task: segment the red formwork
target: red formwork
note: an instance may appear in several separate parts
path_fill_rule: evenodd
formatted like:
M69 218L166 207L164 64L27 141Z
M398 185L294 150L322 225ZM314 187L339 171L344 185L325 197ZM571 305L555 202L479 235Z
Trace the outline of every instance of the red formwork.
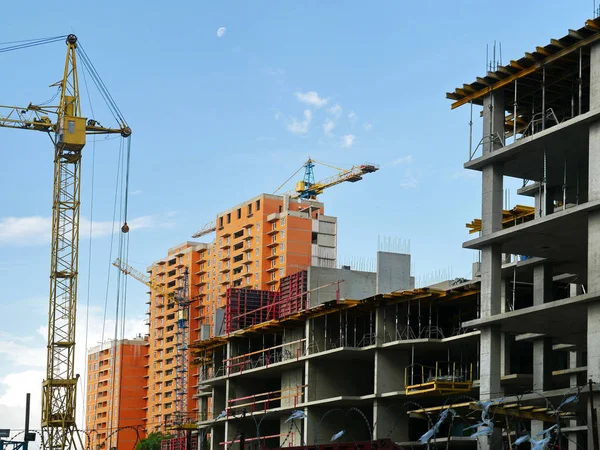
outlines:
M229 288L227 291L225 317L225 332L229 333L255 325L278 317L279 293L269 291L240 288Z
M287 276L281 279L279 293L279 319L296 313L305 310L308 305L307 280L308 276L308 272L304 270Z
M197 436L190 436L189 449L188 449L187 445L187 441L188 437L176 437L162 440L160 444L161 444L161 450L193 450L197 450L198 446L198 440Z

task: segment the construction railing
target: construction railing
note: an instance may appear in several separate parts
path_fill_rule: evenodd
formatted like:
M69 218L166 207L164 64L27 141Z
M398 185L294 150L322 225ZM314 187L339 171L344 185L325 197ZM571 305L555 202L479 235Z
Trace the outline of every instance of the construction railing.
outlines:
M259 448L267 448L264 441L270 440L277 439L281 440L282 437L287 438L288 446L294 446L294 432L291 432L287 434L279 434L264 436L248 438L244 439L244 443L252 442L256 441L260 439ZM238 444L242 440L237 439L232 441L225 441L218 443L222 446L229 446L234 443ZM268 448L278 448L280 445L273 445ZM242 448L241 444L239 448ZM255 448L254 446L251 448Z
M178 437L167 439L165 439L160 442L160 446L161 450L197 450L198 445L198 440L195 436L190 438L190 443L187 442L187 437Z
M288 360L297 360L306 354L306 338L259 350L225 359L223 361L227 375L234 373L242 373L243 371L260 367L267 367L272 364Z
M269 409L283 406L296 408L303 401L304 389L307 385L299 385L279 390L255 394L228 400L226 411L227 417L235 415L238 410L244 410L249 413L257 411L266 411Z
M406 395L422 394L426 393L451 394L470 391L472 387L473 377L472 364L462 363L458 363L451 361L440 361L435 363L435 366L428 366L420 364L412 364L405 368L405 383Z

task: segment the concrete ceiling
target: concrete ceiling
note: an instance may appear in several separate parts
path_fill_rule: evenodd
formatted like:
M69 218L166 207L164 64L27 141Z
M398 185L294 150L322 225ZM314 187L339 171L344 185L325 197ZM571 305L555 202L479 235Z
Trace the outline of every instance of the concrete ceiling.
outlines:
M514 334L534 333L545 334L557 342L582 346L586 345L587 331L587 310L588 304L600 300L600 295L585 294L574 297L492 316L493 317L478 319L464 323L463 326L478 328L491 325L499 327L501 331Z
M499 163L504 165L504 175L521 179L540 181L543 176L544 149L546 152L547 181L551 185L561 186L563 182L565 161L567 157L567 184L575 187L578 170L580 174L580 192L587 192L587 184L583 184L588 179L580 173L587 173L589 141L589 124L600 119L600 110L594 110L549 128L532 136L520 139L515 143L466 163L464 167L469 169L480 170L492 163Z
M559 211L544 217L499 231L488 236L480 237L464 243L462 247L470 249L481 249L492 244L501 245L504 253L532 256L551 259L558 261L582 264L587 263L588 219L588 212L600 209L600 201L586 203L564 210Z

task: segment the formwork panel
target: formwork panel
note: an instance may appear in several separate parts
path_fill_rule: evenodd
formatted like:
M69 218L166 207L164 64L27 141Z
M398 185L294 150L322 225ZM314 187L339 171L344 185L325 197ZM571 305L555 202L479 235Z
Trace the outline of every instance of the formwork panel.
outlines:
M278 317L278 300L279 296L278 292L274 292L261 290L255 290L240 288L229 288L227 291L225 316L226 334L255 325Z
M282 318L296 313L305 310L307 306L308 295L307 290L308 271L300 271L282 278L280 282L279 297L280 304L278 317Z

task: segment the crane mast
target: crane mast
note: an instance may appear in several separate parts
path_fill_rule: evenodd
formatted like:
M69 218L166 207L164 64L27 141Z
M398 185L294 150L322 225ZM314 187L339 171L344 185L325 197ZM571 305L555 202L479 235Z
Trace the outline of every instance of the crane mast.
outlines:
M62 79L54 85L60 88L60 101L58 106L38 106L31 104L25 108L0 106L0 127L40 131L48 133L54 145L53 193L48 330L46 375L42 385L42 411L41 415L42 447L46 450L62 450L75 448L78 444L83 447L76 425L76 390L79 376L74 373L75 357L75 333L77 296L81 163L81 154L86 141L86 134L104 134L117 133L127 138L132 132L123 122L120 128L104 128L94 121L81 116L77 68L77 37L71 34L66 37L67 51ZM54 121L49 117L56 115Z
M80 194L81 151L85 143L85 118L80 118L80 112L76 66L76 38L70 35L67 41L68 48L63 77L57 125L55 132L51 254L49 311L46 378L43 383L42 404L42 440L44 448L51 449L73 448L75 444L76 426L75 418L77 378L74 373L75 345L75 327L77 288Z

